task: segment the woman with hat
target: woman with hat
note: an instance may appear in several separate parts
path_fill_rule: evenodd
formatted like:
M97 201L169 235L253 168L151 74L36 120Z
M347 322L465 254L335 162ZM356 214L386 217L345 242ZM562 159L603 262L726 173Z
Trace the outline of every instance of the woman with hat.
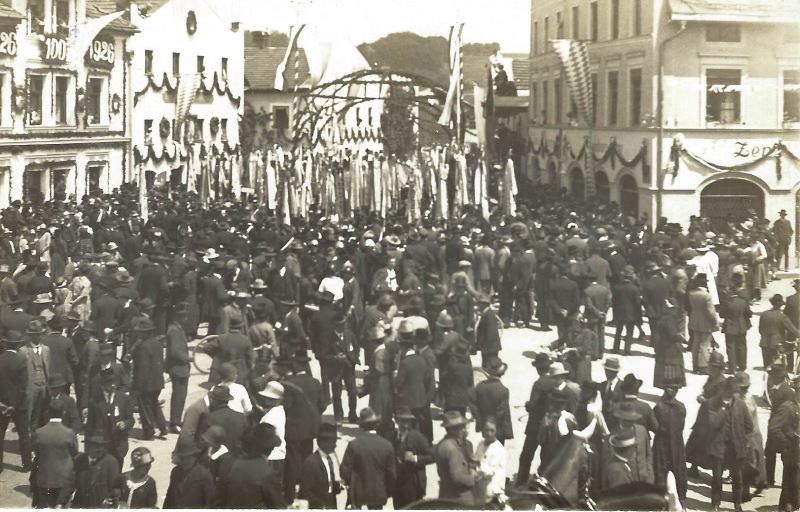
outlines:
M134 509L146 508L150 509L157 508L158 495L155 481L149 474L154 458L147 447L137 447L131 453L131 469L121 474L117 482L116 490L119 500L126 504L125 508Z
M434 462L431 445L427 438L415 428L416 418L407 406L401 406L394 415L398 428L394 434L392 440L395 452L397 467L397 478L393 493L393 508L399 509L424 497L427 485L426 474L426 466Z
M221 508L242 509L279 509L286 508L287 504L281 491L280 476L268 463L267 458L272 450L280 445L281 441L272 425L261 423L246 431L242 437L242 448L245 455L234 462L227 477L221 480L218 490L219 495L215 498L215 505Z
M725 391L726 381L723 374L726 366L724 356L718 352L713 352L710 357L708 365L709 375L697 400L700 405L693 427L686 444L687 460L692 465L687 475L694 477L698 476L698 466L710 469L712 462L708 456L707 449L711 437L710 416L710 404Z
M653 328L658 332L658 336L654 338L654 349L655 357L653 386L661 389L666 381L681 383L681 387L686 386L686 381L683 356L685 339L680 331L682 312L675 297L671 297L666 300L662 315L656 320Z
M373 365L370 370L367 384L369 389L369 406L382 418L390 417L393 411L394 393L393 381L394 359L398 349L396 342L389 339L386 334L384 323L380 322L368 331L368 341L373 346L378 345L374 350Z

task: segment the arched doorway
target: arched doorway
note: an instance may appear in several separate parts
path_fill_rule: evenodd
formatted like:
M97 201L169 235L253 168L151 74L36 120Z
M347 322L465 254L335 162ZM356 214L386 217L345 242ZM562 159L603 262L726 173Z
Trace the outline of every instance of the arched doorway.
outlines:
M753 209L757 215L763 217L765 205L764 191L757 185L749 181L741 179L728 178L715 181L708 185L702 190L700 204L701 216L707 217L716 231L727 229L727 222L742 222L747 218L749 209Z
M607 174L603 171L596 171L595 174L595 180L596 198L600 204L608 204L610 201L610 189L609 180Z
M585 199L585 185L583 171L578 167L573 167L570 172L569 176L570 186L570 191L572 196L577 199Z
M636 217L638 218L639 202L639 197L638 186L635 179L629 175L625 175L619 180L620 194L620 206L621 212L625 215Z

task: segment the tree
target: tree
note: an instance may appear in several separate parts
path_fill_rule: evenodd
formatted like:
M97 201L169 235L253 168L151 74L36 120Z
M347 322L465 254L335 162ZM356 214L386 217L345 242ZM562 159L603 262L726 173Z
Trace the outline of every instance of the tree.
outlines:
M240 124L240 144L243 155L248 155L253 151L263 148L268 145L272 144L272 140L269 129L271 125L271 114L268 114L262 107L257 110L249 103L245 101L244 108L244 112Z
M359 49L371 64L377 67L387 67L395 71L420 75L445 87L448 82L448 41L443 37L425 37L409 32L391 33L375 42L360 44Z
M401 86L391 86L385 100L385 107L384 112L381 116L381 128L383 136L384 151L389 154L393 154L398 158L404 160L411 156L415 147L414 123L412 106L411 102L414 96L413 89Z

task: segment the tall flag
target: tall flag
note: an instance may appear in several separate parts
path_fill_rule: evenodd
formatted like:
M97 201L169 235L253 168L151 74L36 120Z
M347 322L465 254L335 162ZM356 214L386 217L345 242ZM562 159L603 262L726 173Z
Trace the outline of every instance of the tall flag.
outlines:
M592 85L587 45L587 41L581 41L565 39L559 39L550 41L560 60L565 73L571 96L584 118L587 124L593 124Z
M83 60L86 53L99 33L109 24L123 15L125 11L119 11L94 19L90 19L72 26L70 28L69 42L68 47L72 48L72 54L70 58L70 68L77 69L83 65Z
M450 30L449 43L449 49L450 79L445 104L441 115L438 121L439 125L450 126L454 109L457 109L456 118L459 125L461 120L461 103L463 70L462 69L462 58L461 39L463 31L464 23L459 23L452 26Z
M276 69L276 74L274 82L274 88L281 91L285 90L287 66L292 55L298 48L298 39L305 26L304 24L297 27L291 27L289 41L284 58Z
M140 217L145 223L149 217L148 204L148 200L146 178L146 171L143 164L139 164L139 170L138 174L139 184L139 195Z
M176 101L176 109L175 116L176 126L180 127L187 115L197 92L200 87L201 77L200 72L191 74L181 75L179 82Z

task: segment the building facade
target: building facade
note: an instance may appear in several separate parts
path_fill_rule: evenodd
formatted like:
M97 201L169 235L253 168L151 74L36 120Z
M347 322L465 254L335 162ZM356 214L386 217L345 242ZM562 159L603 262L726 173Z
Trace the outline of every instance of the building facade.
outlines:
M800 116L800 3L796 0L751 0L736 3L693 0L538 0L532 3L531 76L529 146L534 178L563 186L578 196L591 195L602 201L615 201L630 215L648 214L654 223L660 215L687 226L691 214L700 213L719 225L728 220L742 220L750 208L773 221L781 209L799 213L800 163L800 136L796 130ZM587 120L578 114L559 61L550 44L551 39L588 40L594 119Z
M0 209L17 200L35 202L72 197L79 199L85 194L99 191L108 192L119 186L130 172L129 131L130 109L129 64L127 59L128 39L135 30L125 15L108 24L95 38L84 56L75 55L75 35L70 29L114 11L101 9L108 3L90 0L6 0L0 3Z
M132 133L133 155L137 173L144 172L148 181L169 182L172 186L196 189L202 166L208 166L211 172L212 188L239 186L239 123L243 110L244 70L244 31L239 29L238 23L225 20L205 2L188 0L158 0L147 2L134 2L131 6L132 20L140 31L129 41L132 54ZM200 80L184 122L176 123L177 102L182 81L190 81L199 73Z

